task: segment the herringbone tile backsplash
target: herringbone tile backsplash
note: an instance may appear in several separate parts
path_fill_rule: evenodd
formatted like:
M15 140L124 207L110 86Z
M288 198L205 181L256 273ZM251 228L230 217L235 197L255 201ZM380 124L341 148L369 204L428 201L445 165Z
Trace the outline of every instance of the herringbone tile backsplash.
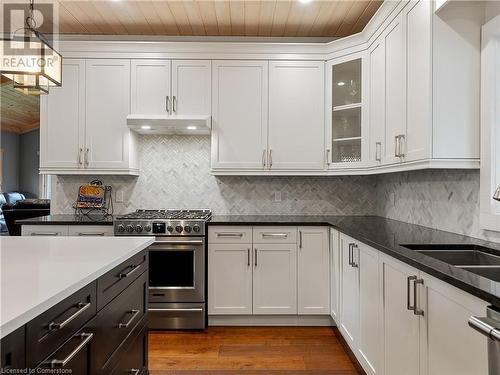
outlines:
M72 207L79 186L99 177L105 184L113 186L114 191L123 190L124 203L115 203L115 213L125 213L140 208L210 208L215 214L348 215L377 215L444 230L500 242L500 234L482 231L479 226L479 171L441 170L429 170L369 176L327 177L253 177L233 176L217 177L210 175L210 137L184 136L140 136L139 145L141 172L139 177L93 176L59 176L54 182L52 207L53 213L73 213ZM275 202L273 194L278 191L282 196L282 202Z
M210 175L210 138L201 136L140 136L139 145L141 172L139 177L96 176L59 176L53 188L53 213L73 213L72 205L80 185L87 183L95 177L99 177L104 183L113 187L114 191L122 190L124 194L124 203L115 203L115 213L125 213L140 208L210 208L216 214L260 214L357 215L375 214L378 207L373 198L376 185L376 177L253 177L231 176L217 177ZM273 194L277 191L281 192L282 202L275 202Z

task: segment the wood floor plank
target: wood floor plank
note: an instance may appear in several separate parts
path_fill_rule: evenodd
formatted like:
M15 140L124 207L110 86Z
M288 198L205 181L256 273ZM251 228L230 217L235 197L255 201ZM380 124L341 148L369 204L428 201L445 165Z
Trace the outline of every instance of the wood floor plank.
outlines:
M253 375L282 375L353 375L361 373L359 369L351 360L342 342L337 336L336 329L329 327L211 327L205 331L183 331L149 332L149 369L151 375Z

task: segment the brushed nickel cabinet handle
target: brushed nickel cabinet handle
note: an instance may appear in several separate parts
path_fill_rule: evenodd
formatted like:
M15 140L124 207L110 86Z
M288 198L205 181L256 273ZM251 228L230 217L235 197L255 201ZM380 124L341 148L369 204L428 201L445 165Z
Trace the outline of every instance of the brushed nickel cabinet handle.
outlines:
M84 158L84 162L85 166L88 166L89 164L89 148L86 148Z
M424 311L418 308L417 305L417 300L418 292L417 288L418 284L424 285L424 280L422 279L416 279L414 282L414 287L413 285L414 293L414 307L413 311L414 315L418 315L422 316L424 315Z
M247 251L247 266L250 267L250 248L248 248Z
M173 112L174 114L177 110L177 99L175 95L173 97L172 104L173 102L172 106Z
M120 323L118 324L118 328L127 328L135 319L139 314L142 311L134 309L127 312L132 314L131 318L125 323Z
M286 238L288 237L288 233L262 233L262 238Z
M302 231L299 231L299 249L302 249L303 244Z
M395 157L399 157L399 136L395 136Z
M377 161L381 161L382 153L381 144L382 146L381 142L376 142L376 147L375 160Z
M220 237L224 238L224 237L228 238L232 238L236 237L239 238L243 237L243 233L239 232L240 233L226 233L220 232L222 233L218 233L215 235L219 238Z
M266 167L266 151L264 148L262 155L262 161L263 167Z
M353 244L352 251L352 267L357 268L359 267L359 263L356 263L355 259L354 258L354 250L355 248L358 249L358 260L359 258L359 248L357 244Z
M412 275L407 277L407 310L412 311L416 310L414 305L411 305L410 299L411 281L413 281L417 279L417 276Z
M330 159L330 149L327 149L326 152L326 163L328 167L331 164Z
M402 134L400 135L399 136L399 157L401 158L405 157L404 147L405 145L405 136L406 135Z
M29 234L32 236L58 236L61 234L58 232L33 232Z
M166 99L166 101L165 108L167 112L167 114L170 114L170 98L167 94Z
M80 148L79 147L78 160L79 165L82 165L83 164L82 157L83 150L84 149Z
M119 277L120 279L129 277L141 267L140 263L139 265L133 265L126 268L133 268L130 271L126 273L122 272L118 275L118 279Z
M254 251L254 258L255 256L254 264L256 268L258 264L257 252L257 248L255 248Z
M53 322L49 323L48 328L51 331L60 329L64 327L80 315L85 311L91 306L90 302L86 303L79 303L75 306L79 309L76 312L63 321L61 322Z
M354 244L352 243L351 242L348 246L348 263L351 267L352 265L352 249Z
M78 231L77 236L105 236L105 233L103 232L79 232Z
M88 343L93 337L93 333L81 333L72 337L74 338L78 338L82 339L81 343L62 360L54 359L45 361L43 365L50 366L50 368L63 367L67 365Z
M269 149L269 167L271 168L273 165L272 153L272 149Z

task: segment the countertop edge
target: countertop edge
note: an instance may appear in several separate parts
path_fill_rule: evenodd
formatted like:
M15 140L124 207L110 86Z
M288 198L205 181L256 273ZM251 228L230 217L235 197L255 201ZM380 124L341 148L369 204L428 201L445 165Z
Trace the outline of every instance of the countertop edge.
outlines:
M69 286L60 292L38 305L23 313L10 321L3 323L0 327L0 339L2 339L19 328L26 324L30 321L87 285L93 282L103 275L110 271L115 267L122 263L136 254L144 250L154 242L154 238L145 238L145 242L139 246L123 255L117 259L103 267L97 270L83 279Z

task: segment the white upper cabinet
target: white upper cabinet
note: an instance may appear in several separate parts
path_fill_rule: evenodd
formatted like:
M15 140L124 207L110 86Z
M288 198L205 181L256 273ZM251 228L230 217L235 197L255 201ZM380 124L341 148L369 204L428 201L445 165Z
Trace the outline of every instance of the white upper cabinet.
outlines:
M500 78L500 15L484 25L482 32L483 38L481 84L482 88L481 117L481 165L480 180L480 221L482 229L500 231L500 201L493 199L496 189L500 188L500 120Z
M143 60L131 60L131 114L144 114L169 115L172 109L171 84L171 60Z
M138 115L210 115L211 95L211 83L210 60L155 60L141 59L131 61L131 113Z
M298 249L298 314L322 314L326 315L330 312L329 269L328 227L298 227L299 238Z
M364 84L369 72L365 53L358 53L329 61L326 65L326 139L326 162L330 169L360 167L367 157L368 131L366 118L368 94L365 89Z
M385 34L383 35L385 48L385 99L385 154L384 161L388 164L401 162L401 158L404 154L404 147L406 143L406 121L405 112L406 108L405 91L405 38L402 15L398 15L387 28Z
M84 167L83 163L85 140L85 60L65 59L63 63L63 86L51 88L50 95L41 96L40 107L41 126L40 165L41 170L48 169L67 169L76 170Z
M174 115L210 115L211 111L211 62L207 60L172 60L172 111Z
M47 97L41 99L41 173L54 174L103 174L138 175L138 163L135 134L131 134L126 124L126 118L130 109L130 59L93 59L81 60L65 59L63 66L63 75L64 83L62 87L53 89Z
M212 61L212 136L211 165L213 169L258 170L264 170L267 165L268 96L268 61Z
M431 51L431 13L432 2L421 0L412 3L403 10L406 26L407 55L406 60L406 82L407 86L406 111L406 132L403 152L404 160L410 161L428 159L431 155L431 145L432 115L431 106L432 102L431 91Z
M385 151L385 42L383 38L379 38L371 47L369 51L369 75L370 79L369 90L369 116L370 134L369 157L370 164L375 165L380 165Z
M85 164L92 169L125 169L129 167L132 150L130 146L132 136L126 125L126 120L130 107L130 61L117 59L97 59L86 61L86 135Z
M287 61L289 62L269 62L269 144L268 165L269 169L306 170L320 170L324 168L324 89L324 62L315 62Z

